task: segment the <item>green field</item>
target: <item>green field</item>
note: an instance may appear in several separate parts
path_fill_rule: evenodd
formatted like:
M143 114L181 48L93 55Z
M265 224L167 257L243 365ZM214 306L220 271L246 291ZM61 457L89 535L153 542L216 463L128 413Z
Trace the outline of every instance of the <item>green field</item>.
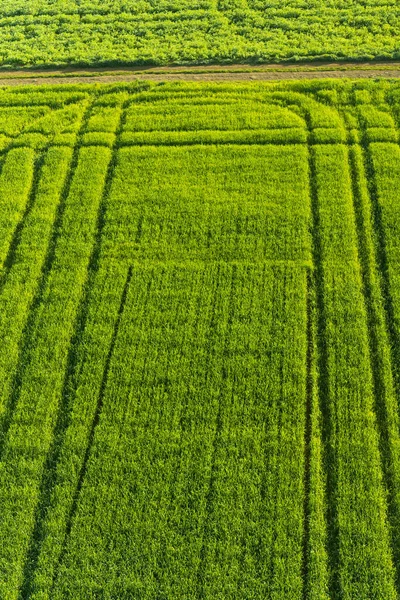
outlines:
M307 2L303 0L200 0L193 2L182 0L2 0L0 8L0 65L55 65L144 64L161 65L170 64L293 61L316 59L352 59L400 58L400 14L397 0L318 0Z
M0 589L1 600L345 600L398 599L400 590L400 463L399 409L400 391L400 84L394 82L220 85L188 84L50 87L0 90Z

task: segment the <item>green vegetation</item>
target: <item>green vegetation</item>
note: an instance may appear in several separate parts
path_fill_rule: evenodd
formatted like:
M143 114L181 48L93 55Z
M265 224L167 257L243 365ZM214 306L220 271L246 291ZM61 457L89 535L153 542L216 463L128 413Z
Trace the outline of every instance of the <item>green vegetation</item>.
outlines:
M326 82L228 85L139 83L110 86L73 86L0 90L0 399L0 597L9 600L157 600L287 600L398 600L400 592L400 449L399 428L400 372L400 263L398 253L400 230L400 151L398 143L400 84L393 82Z
M355 59L400 58L399 38L400 17L396 0L349 0L345 2L322 0L307 3L302 0L250 0L199 0L192 2L184 0L39 0L2 0L0 23L0 65L54 65L139 64L143 65L190 64L250 62L293 61L320 59Z

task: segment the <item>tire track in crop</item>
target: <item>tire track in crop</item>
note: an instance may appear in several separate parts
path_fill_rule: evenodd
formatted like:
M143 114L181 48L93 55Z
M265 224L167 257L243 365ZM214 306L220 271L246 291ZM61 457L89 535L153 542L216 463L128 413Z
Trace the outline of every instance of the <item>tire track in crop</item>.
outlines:
M310 466L311 458L312 415L312 401L314 384L313 367L314 347L312 317L313 319L311 294L312 292L312 278L309 271L307 274L307 308L306 306L307 316L306 330L307 336L306 371L306 394L304 444L304 517L303 544L303 560L302 564L303 578L303 600L307 600L308 596L309 570L308 558L310 550L310 510L311 470Z
M392 354L392 367L399 407L400 412L400 338L397 333L394 325L395 321L394 315L395 313L393 300L390 289L390 283L388 267L388 257L386 239L383 222L382 211L378 198L378 189L376 179L376 175L370 150L366 127L363 127L362 134L362 143L364 162L364 168L366 173L370 200L373 214L373 222L377 252L377 259L378 267L380 272L381 292L384 304L388 334L390 339L390 346ZM400 120L400 114L399 105L393 104L386 98L386 104L389 108L389 112L394 122L394 127L398 137L399 136ZM399 591L400 589L400 562L399 564Z
M273 472L272 483L268 485L265 473L261 481L260 490L260 496L262 505L266 501L269 485L272 489L277 490L279 483L279 470L277 462L277 453L272 453L266 444L264 451L264 462ZM271 548L268 564L269 573L267 578L272 582L274 569L273 562L273 542L276 537L276 503L271 511L274 510L274 517L271 521L271 533L266 544L268 548ZM280 448L281 432L281 406L277 406L276 400L271 406L272 414L271 421L276 421L276 425L277 435L274 431L277 440L276 447ZM279 390L282 390L283 371L282 360L282 353L280 350L279 355L279 368L275 367L277 370L277 381L279 381ZM271 297L281 299L280 293L276 291L277 275L275 270L274 273L272 287L273 292ZM274 311L271 316L272 338L275 333L273 327L275 322L280 322L276 318ZM264 427L264 436L266 437L270 432L267 427L272 424L265 422ZM257 572L260 579L265 578L265 575L258 566ZM266 264L264 264L262 276L265 281L267 281L266 270ZM273 303L273 308L276 304L277 303ZM278 356L278 351L275 355Z
M354 148L349 148L349 166L352 184L352 194L356 227L358 256L367 321L370 358L374 397L374 409L379 435L379 447L381 459L381 466L386 489L388 494L388 516L391 523L398 521L398 511L393 494L393 465L391 459L390 436L390 429L387 402L387 385L385 379L384 366L382 362L381 345L385 343L378 329L381 320L378 310L373 282L374 277L372 272L373 266L369 260L370 252L369 248L373 246L373 241L368 234L368 225L365 220L362 203L363 201L359 184L359 177ZM390 529L391 535L392 549L395 559L393 564L398 565L399 553L397 549L392 525Z
M44 529L47 513L51 505L52 495L57 484L57 468L61 454L65 435L70 422L70 399L64 410L60 410L55 428L54 438L49 451L40 488L39 500L35 520L35 527L32 536L25 566L24 581L20 595L21 600L30 599L32 588L44 537ZM97 403L92 423L90 427L89 440L77 480L77 486L74 493L72 507L69 514L75 513L86 470L86 466L88 461L95 432L101 413L105 389L108 377L109 368L111 361L117 333L122 315L120 302L117 319L118 325L114 324L112 340L108 351ZM63 550L69 535L73 517L69 516L66 521L63 545ZM129 267L122 295L126 297L133 271L133 267ZM67 376L65 385L69 386L71 376ZM57 566L61 563L62 557L60 556L57 562ZM73 395L74 391L68 387L69 394ZM53 585L57 575L56 568L54 574Z
M0 266L3 267L10 251L10 244L12 244L16 231L21 231L21 224L30 209L31 193L35 168L35 153L33 149L29 147L18 147L7 153L3 164L1 176L1 198L0 202L1 206L1 230ZM11 191L11 181L14 187Z
M12 391L6 413L4 419L4 427L0 439L0 462L3 457L5 441L10 427L17 404L20 392L21 385L28 359L31 340L30 336L33 329L36 318L37 311L42 300L55 257L56 249L60 235L63 217L75 169L78 161L79 149L79 145L77 141L72 158L69 171L66 179L57 209L53 229L53 233L51 237L36 292L32 301L26 323L21 336L21 342L16 371L13 380ZM80 129L78 135L78 140L85 128L87 122L90 109L90 104L84 112ZM18 245L14 242L14 254ZM33 203L25 217L27 217L33 205ZM10 256L9 261L12 262L14 256ZM20 232L18 232L17 240L19 240Z
M308 150L312 228L312 252L315 276L316 331L317 335L316 347L318 376L318 394L320 406L321 422L321 433L323 452L323 470L326 477L327 519L327 549L329 565L329 594L332 600L336 598L339 587L339 536L337 526L337 510L336 501L337 479L335 464L335 459L331 424L333 416L330 404L330 378L328 364L327 331L324 297L324 278L321 231L321 220L316 175L316 165L312 145L309 140ZM306 119L310 139L312 129L308 113Z
M386 436L387 429L385 424L387 423L387 416L385 413L385 404L378 401L384 393L385 386L383 380L383 375L379 367L379 349L380 342L376 328L377 317L373 303L372 265L370 263L368 255L370 254L368 247L373 241L368 239L367 226L363 212L361 192L358 183L359 178L355 161L354 148L349 148L349 169L351 177L352 189L352 196L357 238L357 253L362 282L362 288L367 319L368 336L371 360L371 369L373 380L375 403L375 412L381 413L382 422L378 418L378 424L381 429L380 434L382 444Z
M215 423L215 431L212 443L211 456L211 463L209 483L205 503L203 532L201 544L199 564L197 574L197 594L199 599L204 599L207 597L206 590L206 581L205 577L207 560L206 551L207 540L209 536L209 524L215 492L216 474L216 456L222 430L223 393L228 376L227 369L223 363L221 366L221 385L222 391L219 396L218 401L218 408ZM233 320L235 292L235 286L237 275L237 265L233 265L232 268L230 294L229 299L227 324L223 349L221 357L225 356ZM219 262L217 272L217 284L215 292L210 328L211 332L216 330L214 323L216 306L220 284L221 270ZM212 348L209 353L212 355Z
M215 459L216 441L222 427L221 416L221 403L219 397L219 402L216 421L216 425L214 437L212 443L212 451L210 475L205 504L203 532L200 550L200 556L199 565L197 573L197 586L198 599L205 598L205 581L204 577L206 561L206 545L205 540L207 527L207 523L211 508L213 482L215 467ZM215 291L211 311L210 330L215 332L215 318L218 295L220 287L221 271L221 263L218 261L217 266ZM209 345L207 354L207 358L212 359L213 348ZM206 371L206 382L210 372Z
M350 165L353 187L353 194L359 250L359 254L366 310L375 403L374 407L379 435L379 446L383 476L387 494L388 508L388 518L390 525L391 547L393 552L397 590L400 591L400 548L398 526L400 519L400 507L396 499L396 477L398 470L395 459L396 448L391 448L398 440L392 440L393 421L395 418L395 434L398 439L398 407L400 396L400 382L398 368L400 356L397 336L394 326L394 307L390 289L385 235L378 195L375 174L366 134L366 128L361 132L362 142L361 150L362 156L362 167L365 173L369 205L371 209L371 233L368 237L368 225L363 214L361 193L357 185L358 176L355 164L354 153ZM396 404L393 407L394 416L389 414L387 381L390 377ZM368 263L368 250L367 244L371 245L374 261L377 266L376 291L374 291L372 265ZM385 378L385 366L382 360L383 345L388 346L390 361ZM378 314L380 304L383 314Z
M27 203L21 218L15 229L5 258L3 264L3 268L0 277L0 294L2 290L9 274L15 261L17 249L19 245L21 237L21 233L34 205L38 185L44 158L44 154L41 158L37 158L34 167L34 171ZM3 446L5 442L6 435L10 425L15 406L14 397L14 392L10 397L10 402L6 408L0 433L0 461L3 453ZM21 338L24 339L24 331Z
M391 295L388 267L388 260L386 246L386 238L383 224L382 213L378 198L378 193L374 169L365 130L362 133L362 143L364 167L367 177L368 190L372 208L373 227L375 232L376 252L378 267L379 269L383 300L386 317L386 323L389 336L392 355L393 374L396 385L397 393L400 399L400 377L399 368L395 366L400 364L400 341L394 327L395 320L393 299Z
M89 117L91 106L89 103L84 112L76 143L68 172L57 209L53 229L37 289L31 305L27 320L21 338L22 342L18 360L16 374L14 378L13 389L5 421L5 425L4 432L0 441L0 460L2 459L5 441L7 437L7 433L10 428L19 397L20 389L25 370L25 366L29 355L30 339L30 334L34 325L38 308L40 306L55 257L57 244L60 236L64 213L75 170L78 162L79 150L79 140L85 130ZM32 554L33 542L37 533L36 520L33 532L30 547L28 551L24 569L23 584L21 590L21 598L27 597L25 593L25 587L30 575L33 558Z
M378 403L380 395L384 389L384 385L382 379L382 374L377 366L379 352L378 347L380 342L378 336L375 325L377 316L374 313L373 300L372 267L368 258L369 252L368 247L373 241L368 239L367 226L363 212L362 203L361 191L358 184L359 178L355 161L354 148L349 148L348 153L350 175L352 187L352 197L357 239L357 259L361 273L362 287L367 318L368 336L371 360L371 370L373 379L375 402ZM384 405L379 408L383 409Z
M21 599L29 598L34 574L39 556L45 517L50 504L52 492L56 482L55 475L65 433L68 426L71 399L73 395L71 388L71 381L77 367L77 349L81 334L85 327L88 308L92 289L99 266L102 235L105 222L105 211L107 199L109 195L115 167L119 133L122 129L125 114L122 110L116 136L112 151L112 155L107 171L106 180L99 207L96 228L96 237L91 256L88 264L86 284L83 291L81 302L79 307L69 350L60 404L58 410L53 440L48 453L39 492L39 499L35 519L35 524L32 534L25 564L23 582L21 589ZM79 142L86 129L92 107L91 103L85 111L74 152L63 201L62 209L57 217L55 231L61 227L63 210L69 191L78 160L80 146ZM57 239L55 239L52 250L53 251L51 263L54 257ZM47 282L43 281L43 290Z
M275 415L277 427L277 448L281 448L282 432L282 418L283 408L282 403L284 384L284 361L282 348L279 352L279 366L278 370L279 376L277 379L277 386L280 392L280 398ZM274 514L272 524L271 549L269 565L269 579L272 583L276 575L275 572L275 563L274 559L275 555L275 541L278 536L277 532L278 528L278 507L276 501L273 510ZM280 486L280 476L279 461L278 459L274 465L274 489L277 497L282 494L278 493ZM287 300L287 289L285 272L283 270L283 278L282 293L276 296L281 301L282 307L284 310Z
M95 243L88 263L86 284L85 284L74 328L74 332L71 342L67 362L62 394L62 399L58 414L57 425L55 430L61 437L65 432L67 425L66 418L69 412L70 383L72 377L76 370L77 352L77 347L86 324L87 313L92 290L99 267L99 263L105 218L106 205L109 195L115 169L119 135L122 130L125 115L124 109L121 114L112 151L112 155L107 171L104 188L100 202L97 217ZM86 121L82 128L82 134L85 130L90 114L89 109ZM56 467L57 459L54 464Z
M45 153L43 153L38 157L36 157L34 168L33 176L26 206L20 220L17 224L11 239L7 254L3 264L3 270L0 279L0 292L11 269L15 261L17 249L19 245L23 228L33 208L41 175L41 171L44 161Z
M82 426L79 415L79 407L72 406L71 410L76 410L75 415L71 415L62 442L56 467L53 486L49 493L52 500L54 496L63 495L62 512L58 512L59 501L56 506L51 504L42 524L44 537L41 541L37 569L32 575L32 584L35 594L37 593L37 583L41 593L51 594L58 580L59 570L68 548L68 539L65 533L68 516L71 512L82 467L86 453L89 461L92 450L87 451L89 436L95 415L104 375L105 364L109 353L117 316L120 308L122 291L127 279L123 276L118 295L115 299L117 304L115 317L111 327L111 334L108 338L107 345L103 344L103 350L98 370L101 380L96 394L98 399L93 398L93 409L90 416L85 419L86 441L78 449L74 448L76 461L74 460L75 469L67 482L63 476L59 477L59 467L61 463L61 473L65 469L71 450L68 446L68 440L71 444L71 435ZM154 276L149 276L145 289L144 296L140 304L135 303L136 298L137 286L128 286L126 303L129 303L129 311L124 309L119 327L119 331L123 320L123 331L129 331L133 323L147 315L155 280ZM46 558L47 564L43 569L43 557L51 542L52 534L48 529L49 522L60 521L60 513L62 521L60 536L61 540L56 545L56 550L51 552L50 563ZM130 364L135 364L142 341L139 335L131 349L131 355ZM83 366L76 374L76 386L80 385L85 376L88 363L85 359ZM110 369L113 370L120 343L118 338L110 362ZM141 380L137 387L141 389L144 379L147 362L146 358L141 374ZM109 371L104 387L105 394L108 382L113 375ZM50 577L46 576L46 582L41 581L41 577L46 570L50 573ZM90 329L94 321L88 323L89 331L89 339L93 333ZM132 378L132 371L125 383L129 386ZM97 293L102 290L97 283L95 289ZM75 513L71 520L71 530L75 519ZM132 265L132 271L138 275L137 269ZM79 497L76 501L76 511L79 506ZM97 428L93 435L93 441L97 434ZM103 409L103 400L98 418ZM63 549L65 550L63 558L60 556ZM97 343L102 343L97 337ZM85 483L82 479L82 488ZM84 476L88 473L86 468ZM77 402L75 396L73 402ZM90 340L89 345L94 342Z
M133 272L133 267L129 266L119 308L117 319L115 323L110 346L107 356L97 404L89 435L89 439L84 458L80 471L76 488L70 512L67 518L64 539L62 549L58 561L58 565L54 573L53 586L55 582L58 574L58 568L62 563L67 547L68 541L76 513L83 484L87 470L87 467L93 445L95 434L100 418L104 402L104 397L110 369L121 321L126 304L130 284Z

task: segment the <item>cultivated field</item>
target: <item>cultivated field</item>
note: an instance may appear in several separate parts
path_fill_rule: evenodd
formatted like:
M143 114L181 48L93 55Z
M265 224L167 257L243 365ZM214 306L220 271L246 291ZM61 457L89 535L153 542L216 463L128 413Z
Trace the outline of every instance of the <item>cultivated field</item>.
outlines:
M199 0L192 2L183 0L2 0L0 23L0 65L141 64L256 62L315 59L353 59L400 58L399 32L400 28L400 14L397 0L348 0L344 2L325 0L306 2L301 0Z
M399 594L400 528L399 400L400 396L400 149L399 145L400 83L317 82L300 84L151 84L0 90L0 391L0 597L9 600L201 600L343 600L397 599Z

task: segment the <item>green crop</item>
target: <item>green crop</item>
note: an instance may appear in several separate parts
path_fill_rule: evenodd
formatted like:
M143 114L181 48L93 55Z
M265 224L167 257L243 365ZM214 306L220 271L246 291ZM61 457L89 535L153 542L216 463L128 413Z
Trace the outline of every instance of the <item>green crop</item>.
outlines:
M253 63L314 60L363 60L400 58L399 37L400 18L396 0L349 0L345 2L322 0L307 2L300 0L250 0L197 0L193 3L186 0L92 0L2 0L0 22L0 65L8 66L129 65L144 65Z
M400 593L400 420L400 263L398 253L400 230L400 152L398 143L400 84L393 81L267 84L126 84L115 86L73 86L0 90L0 510L0 597L9 600L137 600L265 600L397 600Z

